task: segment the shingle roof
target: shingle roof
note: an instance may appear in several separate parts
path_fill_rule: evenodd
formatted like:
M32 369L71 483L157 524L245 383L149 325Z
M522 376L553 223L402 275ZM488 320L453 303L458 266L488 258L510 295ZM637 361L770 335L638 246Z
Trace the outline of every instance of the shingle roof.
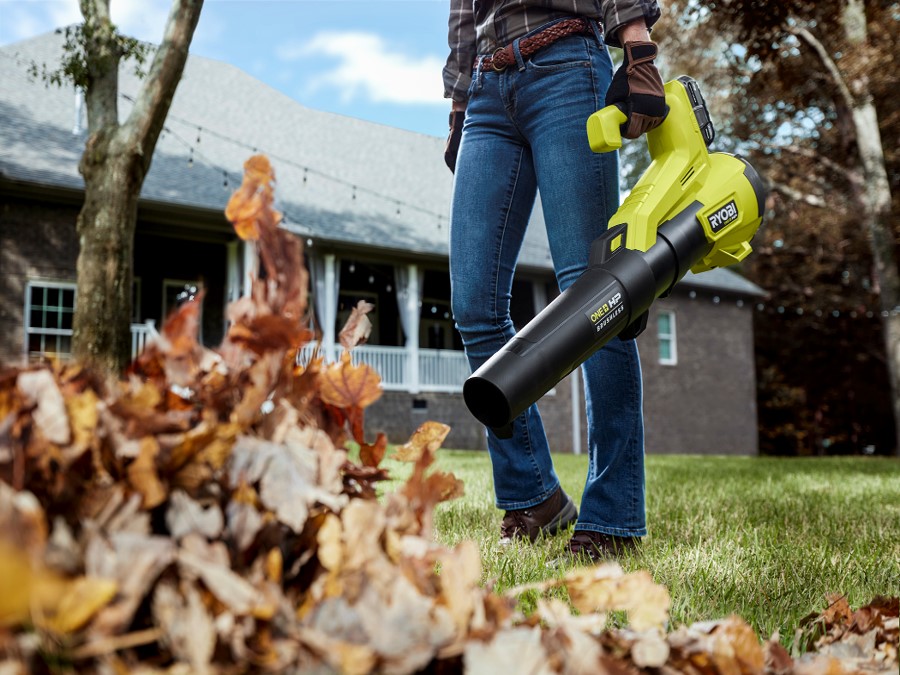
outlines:
M441 258L447 257L449 211L452 176L443 163L443 139L307 108L235 67L219 61L192 55L188 60L142 191L141 200L202 208L221 212L242 174L242 164L255 150L268 155L276 171L278 206L286 215L285 226L321 245L374 247L404 257L427 256ZM53 33L0 48L0 175L19 181L79 189L84 186L77 167L84 146L85 131L75 133L77 98L73 87L49 87L27 75L28 64L55 64L61 53L62 37ZM536 208L520 258L520 265L543 270L552 269L541 209ZM725 269L684 281L701 286L726 286L739 293L752 293L756 286ZM141 83L125 63L120 76L120 116L125 117Z

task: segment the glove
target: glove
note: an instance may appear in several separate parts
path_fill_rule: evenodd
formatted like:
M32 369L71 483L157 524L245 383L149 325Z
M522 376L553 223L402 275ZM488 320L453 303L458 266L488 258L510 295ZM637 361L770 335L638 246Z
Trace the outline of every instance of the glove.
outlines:
M463 124L465 114L465 110L455 110L450 112L449 121L449 132L445 147L444 158L447 165L450 170L455 173L455 166L460 143Z
M622 137L633 139L661 124L668 113L662 79L653 61L657 55L657 46L654 42L633 41L624 43L624 57L623 62L614 75L606 96L605 105L617 105L628 118L621 126Z

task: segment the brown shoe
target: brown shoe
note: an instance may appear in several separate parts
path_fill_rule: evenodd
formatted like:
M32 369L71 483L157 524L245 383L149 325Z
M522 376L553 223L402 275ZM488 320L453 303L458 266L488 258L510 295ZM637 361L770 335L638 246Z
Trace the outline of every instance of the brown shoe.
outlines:
M577 510L573 502L560 486L554 494L543 502L535 506L524 509L506 511L501 524L500 544L509 544L515 538L526 538L533 542L542 534L550 537L575 522L577 518Z
M634 550L640 544L640 539L636 537L620 537L597 532L580 530L582 531L575 531L568 544L568 551L572 557L584 559L590 562L597 562L614 559L624 552L630 550Z

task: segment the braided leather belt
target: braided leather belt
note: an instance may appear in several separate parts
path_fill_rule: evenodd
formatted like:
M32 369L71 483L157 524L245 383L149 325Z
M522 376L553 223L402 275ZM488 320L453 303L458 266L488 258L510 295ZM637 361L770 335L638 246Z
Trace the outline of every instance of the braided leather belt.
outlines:
M570 35L591 32L592 28L589 21L583 18L573 18L564 20L552 25L536 34L520 40L519 47L522 58L526 59L542 48L562 38ZM516 61L512 44L499 48L491 55L481 58L482 70L492 69L497 72L501 72Z

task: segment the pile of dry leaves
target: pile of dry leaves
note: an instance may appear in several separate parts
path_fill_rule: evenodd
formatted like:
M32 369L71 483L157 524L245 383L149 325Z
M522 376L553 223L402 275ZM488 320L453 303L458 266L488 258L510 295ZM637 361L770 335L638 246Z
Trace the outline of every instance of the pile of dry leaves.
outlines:
M139 357L122 381L108 384L74 364L0 369L0 673L50 672L147 673L314 672L370 673L456 672L617 673L653 668L662 673L788 673L897 670L898 601L877 602L854 613L838 602L809 624L810 652L795 660L774 641L762 644L751 628L737 617L667 632L669 594L644 572L625 574L616 564L580 569L540 587L565 586L572 605L548 598L528 617L516 612L516 589L502 596L482 586L479 551L471 541L447 549L431 539L431 519L435 504L462 494L460 482L430 467L448 429L443 424L425 423L397 453L415 466L406 484L379 500L374 496L388 439L365 440L362 411L381 395L379 374L350 360L350 350L367 336L366 306L361 304L341 335L343 360L326 367L319 357L299 367L293 355L311 336L305 328L307 280L298 239L278 228L279 215L272 208L274 176L267 160L259 155L248 160L244 182L225 211L241 238L255 240L264 269L250 295L230 305L228 335L217 351L206 350L196 341L199 303L185 305L165 323L161 338ZM605 628L605 613L614 610L628 614L628 630ZM360 462L349 462L343 446L350 437L360 444Z

